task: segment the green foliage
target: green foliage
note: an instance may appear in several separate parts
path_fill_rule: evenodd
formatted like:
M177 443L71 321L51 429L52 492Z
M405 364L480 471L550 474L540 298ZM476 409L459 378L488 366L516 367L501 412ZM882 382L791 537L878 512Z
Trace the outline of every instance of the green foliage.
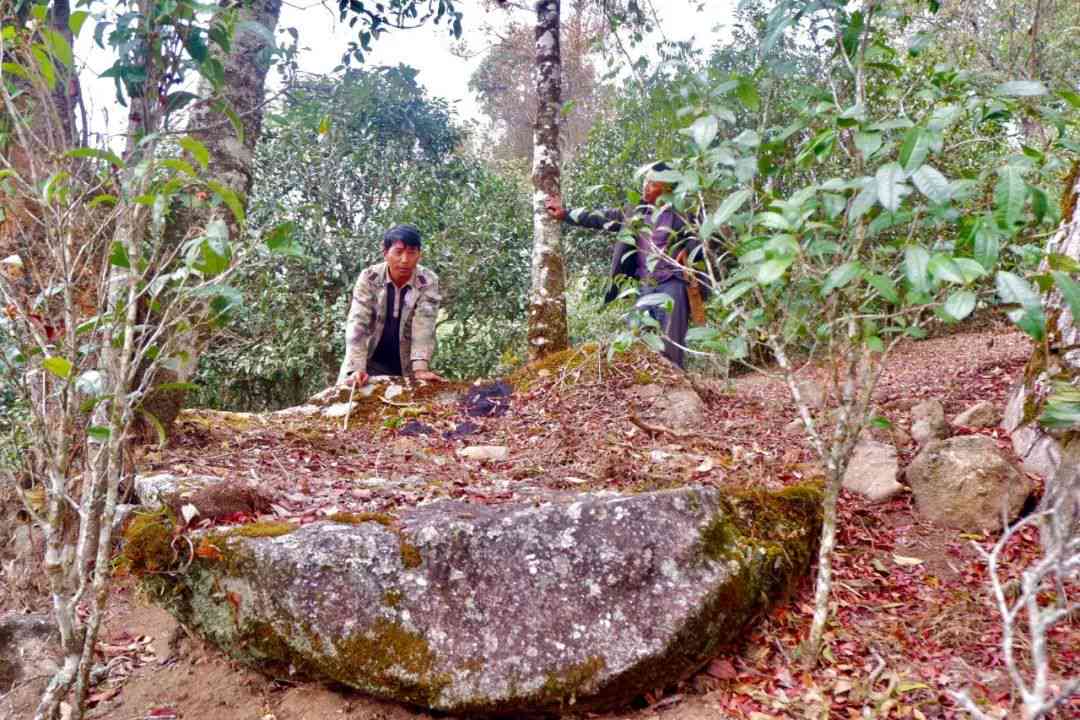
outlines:
M257 176L249 207L251 222L279 254L250 267L237 281L251 300L239 313L233 336L201 358L199 403L252 410L297 403L335 380L343 352L343 327L354 281L362 268L382 259L381 234L395 223L412 222L420 228L424 241L422 263L439 273L444 300L439 322L435 369L452 377L474 377L490 371L503 351L522 341L531 231L529 200L522 187L457 152L464 139L443 101L428 99L416 82L414 69L404 67L348 72L340 79L312 78L290 87L285 103L268 114L256 161Z

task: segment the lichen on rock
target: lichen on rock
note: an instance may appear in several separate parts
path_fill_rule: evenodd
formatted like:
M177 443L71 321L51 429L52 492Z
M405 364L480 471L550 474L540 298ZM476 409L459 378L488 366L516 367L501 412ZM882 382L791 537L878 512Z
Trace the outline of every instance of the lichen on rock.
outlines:
M238 658L270 672L297 672L332 679L372 694L441 711L471 714L518 714L621 705L645 689L673 682L693 671L731 641L808 567L820 523L820 488L810 485L773 493L751 490L727 493L704 487L625 495L612 492L583 493L544 501L484 507L447 500L402 511L394 522L343 517L304 526L278 536L223 538L222 557L196 555L186 573L154 576L172 583L169 606L181 620Z

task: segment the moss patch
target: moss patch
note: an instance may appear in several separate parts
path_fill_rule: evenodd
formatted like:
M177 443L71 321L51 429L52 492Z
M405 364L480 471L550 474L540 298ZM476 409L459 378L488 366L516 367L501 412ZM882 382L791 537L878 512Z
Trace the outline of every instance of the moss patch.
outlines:
M357 525L368 522L375 522L389 528L397 528L397 519L392 515L386 513L364 512L359 513L347 512L339 512L330 515L328 519L333 522L341 524Z
M602 657L594 656L584 661L548 675L541 691L543 701L545 705L553 703L573 705L576 701L578 693L587 694L595 689L593 685L596 678L605 669L606 664Z
M286 522L265 521L245 524L234 527L221 534L227 537L261 538L272 537L278 537L295 531L299 526Z
M175 520L168 511L164 510L152 513L137 513L129 522L123 534L124 546L116 562L117 572L138 575L168 571L175 566L179 558L172 545L174 537Z
M428 706L435 704L442 691L452 681L448 675L434 672L437 658L423 636L385 619L379 619L368 630L334 642L335 650L333 658L320 658L316 664L317 668L334 679L355 683L355 678L367 678L373 691L388 693L405 701Z

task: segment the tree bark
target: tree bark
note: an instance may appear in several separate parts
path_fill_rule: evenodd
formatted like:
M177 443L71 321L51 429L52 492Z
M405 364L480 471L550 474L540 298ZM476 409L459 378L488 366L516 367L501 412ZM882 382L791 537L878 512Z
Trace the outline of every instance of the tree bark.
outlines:
M565 293L565 271L561 248L561 229L558 222L549 216L545 207L546 197L559 194L560 179L559 119L561 107L560 18L560 0L537 0L536 5L537 20L535 34L536 52L537 114L534 129L533 184L534 241L532 259L531 291L528 319L528 337L531 359L535 360L568 347L568 336Z
M254 152L261 130L265 97L265 79L270 67L267 39L274 34L281 10L281 0L219 0L221 10L238 9L237 30L228 55L218 56L224 67L224 84L220 96L239 119L242 134L213 103L200 103L191 111L187 132L206 146L210 156L207 178L235 192L245 211L254 176ZM243 231L240 222L227 207L219 206L211 209L183 207L174 208L166 234L178 243L201 232L212 220L223 220L235 242ZM201 322L197 329L179 340L188 357L177 371L161 370L152 385L189 382L197 369L198 359L210 338ZM156 418L167 435L171 433L174 422L186 399L186 392L178 389L150 390L140 409ZM212 96L212 89L204 80L196 94L201 98ZM260 24L266 33L251 29L250 22Z
M1050 484L1061 464L1063 445L1070 434L1062 436L1049 433L1039 425L1037 419L1043 409L1053 381L1066 381L1076 386L1080 381L1080 332L1069 306L1056 286L1046 299L1047 338L1041 347L1037 347L1028 363L1022 381L1011 391L1002 425L1010 433L1014 449L1028 470L1042 474ZM1063 211L1062 223L1047 247L1048 252L1066 256L1080 262L1080 162L1069 176L1062 205ZM1043 272L1049 265L1044 261Z

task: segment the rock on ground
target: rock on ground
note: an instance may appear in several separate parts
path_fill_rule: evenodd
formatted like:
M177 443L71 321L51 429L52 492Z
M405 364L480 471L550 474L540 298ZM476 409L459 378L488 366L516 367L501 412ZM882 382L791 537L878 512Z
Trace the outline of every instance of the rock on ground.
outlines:
M915 405L911 410L911 436L920 447L925 446L929 441L942 439L948 436L949 430L945 420L944 411L941 402L935 399L930 399Z
M271 672L298 672L332 679L374 695L442 711L478 715L581 710L625 703L647 688L663 686L693 672L725 645L736 640L747 624L807 569L820 525L820 487L801 486L776 493L723 494L715 488L693 488L629 495L590 493L498 506L481 506L449 501L420 506L396 518L389 516L346 516L300 528L252 525L204 536L187 573L146 577L181 620L235 656Z
M904 487L896 480L899 469L896 449L892 446L881 442L862 440L856 447L852 458L846 470L843 481L844 488L862 495L875 502L887 501L903 491Z
M992 531L1001 530L1003 507L1010 522L1017 517L1032 489L1029 479L1004 456L991 438L980 435L967 435L929 442L907 468L906 475L914 494L920 515L936 524L968 531L984 530Z
M631 397L642 404L643 415L670 429L681 430L693 430L701 427L704 422L705 405L698 393L692 387L667 387L656 384L648 384L636 387L630 393Z
M952 422L952 426L978 428L988 428L996 425L1002 420L1002 414L992 402L982 401L973 405L956 416Z

